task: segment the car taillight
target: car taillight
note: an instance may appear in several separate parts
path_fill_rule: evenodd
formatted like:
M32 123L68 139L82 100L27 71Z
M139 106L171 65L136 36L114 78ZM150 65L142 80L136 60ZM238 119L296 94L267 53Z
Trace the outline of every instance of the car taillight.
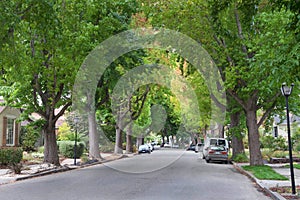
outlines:
M216 152L214 150L210 150L209 153L210 154L212 154Z
M227 155L227 151L222 151L221 154L223 155Z

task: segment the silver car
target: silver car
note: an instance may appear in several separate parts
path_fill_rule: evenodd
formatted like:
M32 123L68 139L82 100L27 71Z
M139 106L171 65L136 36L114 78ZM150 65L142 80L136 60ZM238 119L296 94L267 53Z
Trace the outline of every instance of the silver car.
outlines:
M227 149L223 146L219 146L211 145L208 147L207 148L205 152L207 153L203 153L203 157L206 161L208 164L211 161L219 161L223 162L227 164L228 162L228 153Z

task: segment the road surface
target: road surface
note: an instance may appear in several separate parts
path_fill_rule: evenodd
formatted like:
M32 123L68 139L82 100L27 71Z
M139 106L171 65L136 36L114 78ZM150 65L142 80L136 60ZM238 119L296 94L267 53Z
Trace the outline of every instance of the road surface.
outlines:
M162 150L155 151L150 154L143 154L103 164L70 171L16 182L9 184L0 186L0 200L55 200L59 199L66 200L146 200L197 200L267 200L271 199L258 190L252 182L245 176L236 171L231 164L207 163L202 159L200 154L197 154L191 151L177 150Z

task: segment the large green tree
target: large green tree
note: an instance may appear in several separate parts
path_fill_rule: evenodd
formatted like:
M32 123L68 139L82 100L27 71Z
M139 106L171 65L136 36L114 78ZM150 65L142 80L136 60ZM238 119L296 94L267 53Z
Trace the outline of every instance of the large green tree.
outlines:
M293 13L288 10L278 9L271 10L271 6L258 1L249 3L242 2L238 3L233 1L225 7L216 1L212 6L221 8L216 14L217 18L214 20L217 25L216 30L218 30L218 42L220 46L220 51L226 52L226 60L224 64L226 66L226 76L227 90L230 94L243 109L246 116L246 123L248 131L248 138L250 153L250 165L259 165L263 164L262 157L260 151L259 134L258 129L278 104L278 98L280 95L280 86L282 82L289 82L296 81L295 77L292 73L298 66L297 62L291 62L297 60L298 48L299 44L296 42L294 33L287 28L293 20ZM258 119L257 110L262 110L262 116ZM290 75L285 77L282 74Z
M3 34L1 42L1 54L0 59L3 70L2 83L3 86L1 92L11 106L19 107L24 109L23 116L27 117L34 112L38 113L44 120L43 127L43 132L45 140L45 144L44 161L59 165L56 141L55 128L55 123L58 119L71 104L71 93L74 80L77 71L83 61L84 57L99 43L111 35L124 29L135 7L135 1L85 1L77 0L73 1L69 0L54 1L50 0L29 0L23 1L16 0L12 1L1 1L1 9L5 9L1 14L1 22L5 25L0 27ZM60 109L57 114L56 109Z
M223 79L226 83L227 93L231 95L230 101L234 101L242 108L245 113L249 139L250 157L250 161L251 165L258 165L262 164L262 158L260 150L258 127L261 126L264 121L278 103L278 98L280 94L279 88L282 82L296 82L299 71L299 44L296 37L298 30L295 25L293 29L288 28L295 24L295 16L296 12L287 8L282 10L282 5L274 4L268 1L234 1L230 0L222 1L187 1L186 3L175 0L168 1L147 1L150 5L151 21L157 25L162 25L168 28L172 28L185 33L199 41L209 52L218 66ZM264 111L261 118L256 117L258 109ZM286 77L281 75L286 73Z

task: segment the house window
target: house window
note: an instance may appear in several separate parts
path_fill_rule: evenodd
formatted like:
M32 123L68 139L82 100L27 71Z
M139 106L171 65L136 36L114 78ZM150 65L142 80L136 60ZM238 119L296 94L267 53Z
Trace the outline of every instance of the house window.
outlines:
M9 146L13 146L14 144L14 139L15 127L14 129L15 120L13 119L8 118L7 120L7 124L6 139L6 145Z

